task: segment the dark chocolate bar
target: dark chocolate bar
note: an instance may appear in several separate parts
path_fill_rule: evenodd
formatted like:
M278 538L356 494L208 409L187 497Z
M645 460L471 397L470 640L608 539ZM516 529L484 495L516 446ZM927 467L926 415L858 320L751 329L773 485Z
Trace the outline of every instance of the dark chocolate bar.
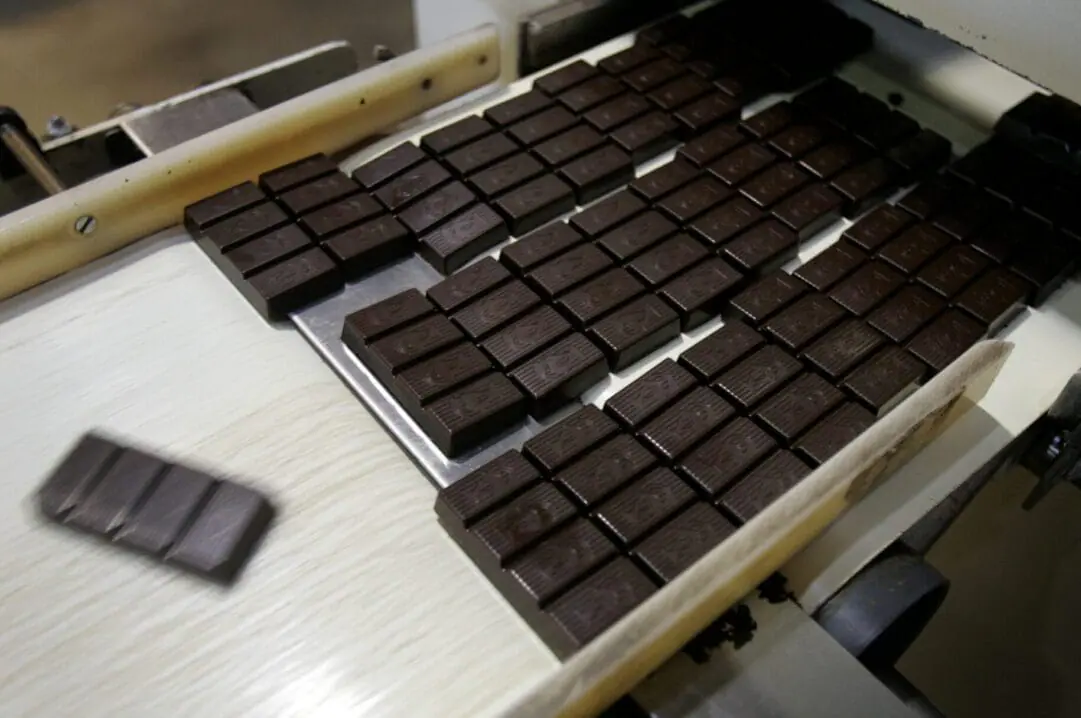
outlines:
M838 381L854 367L868 357L886 341L885 337L862 320L853 318L843 322L811 345L803 354L805 360L834 381Z
M846 216L851 217L857 216L886 197L894 189L901 175L900 169L888 160L880 157L876 157L848 169L833 178L832 185L847 200Z
M232 187L186 207L184 214L184 226L194 236L207 227L230 217L265 201L268 196L252 182L246 182Z
M570 88L580 84L598 75L599 69L582 60L577 60L569 64L548 73L534 80L533 87L547 95L554 96Z
M694 74L686 74L652 90L648 95L649 99L661 109L667 112L672 112L692 101L713 90L712 84L706 80Z
M701 262L709 256L708 252L701 244L682 232L665 241L631 261L628 267L629 271L650 286L655 287L663 284L685 270Z
M691 136L697 135L722 122L738 119L740 108L739 102L722 92L712 92L707 95L696 100L677 110L674 114L675 119L683 127L683 134Z
M532 146L561 132L575 125L579 120L565 108L561 106L554 106L539 113L510 126L505 132L524 146Z
M970 247L963 245L956 245L949 248L925 266L917 275L916 280L945 298L949 299L957 294L991 264L990 258Z
M955 305L986 325L988 334L995 334L1023 309L1033 286L1019 276L1002 268L994 267L976 280L956 298Z
M250 241L222 255L222 259L232 264L232 270L225 272L235 281L245 279L274 264L311 247L311 242L307 235L296 225L287 225L279 229Z
M841 386L874 411L878 417L884 415L917 389L927 373L927 367L910 353L899 347L892 346L884 349L850 373Z
M759 144L752 143L744 145L725 155L708 165L707 170L718 179L730 186L737 186L776 162L778 158L776 154Z
M425 135L420 141L421 147L436 155L443 155L487 135L492 133L495 129L491 123L478 116L470 116ZM360 168L363 170L379 160ZM399 152L404 145L391 152ZM387 158L391 153L383 156L380 160Z
M809 431L797 443L794 449L813 466L819 466L855 439L874 423L874 416L866 409L853 402L847 402Z
M467 178L468 182L482 198L490 200L535 178L545 172L544 166L530 154L526 152L522 152L471 175Z
M874 310L867 318L868 323L896 343L903 343L934 318L947 306L945 301L922 286L909 285Z
M852 140L837 140L815 149L803 157L800 161L801 166L820 180L829 180L860 162L866 157L866 146Z
M699 171L695 166L684 160L677 158L670 162L636 179L629 185L629 189L648 202L655 202L688 183L698 175Z
M765 343L765 339L756 331L740 321L732 321L715 331L681 354L679 362L700 380L707 381L714 379L723 371L753 350Z
M808 345L811 341L847 316L844 308L826 296L813 292L796 301L767 322L763 328L773 339L791 351L797 351Z
M683 224L690 222L703 213L719 204L731 196L732 191L720 182L708 176L702 176L695 180L658 202L657 207L677 222Z
M742 196L738 196L707 212L692 222L689 227L693 233L715 247L722 245L760 220L765 215L762 210Z
M583 210L570 218L569 224L590 239L595 239L649 207L640 198L625 190L621 190Z
M367 345L355 346L348 341L346 343L385 384L391 384L393 375L405 368L449 347L463 339L463 334L442 315L433 315L406 326ZM343 340L347 336L343 332Z
M666 358L609 399L605 404L604 409L627 429L633 430L638 428L672 402L691 389L696 383L693 375L670 359Z
M986 327L955 309L948 309L913 338L908 346L909 351L937 372L943 370L986 334Z
M520 280L514 279L460 309L452 315L451 319L472 341L476 342L534 308L541 303L541 299Z
M898 207L891 205L882 205L860 219L843 234L843 238L867 252L873 252L914 223L917 220L915 216Z
M658 51L652 47L642 44L636 44L626 49L599 61L597 67L604 71L614 75L622 75L635 68L645 64L660 57Z
M903 232L880 249L878 256L906 274L915 274L922 266L952 243L952 239L945 233L929 224L921 223Z
M417 289L409 289L350 314L344 319L343 338L347 345L363 345L395 331L428 315L435 313L436 309Z
M601 236L596 244L618 261L625 262L644 251L654 246L677 231L678 227L667 218L655 211L647 211Z
M563 252L585 241L584 237L565 223L559 222L543 227L508 245L501 250L500 261L518 274L526 273Z
M733 402L742 410L749 410L779 389L799 373L802 368L799 361L775 345L768 345L756 351L720 375L714 385L724 396Z
M873 260L862 265L846 278L834 286L829 293L829 297L853 314L860 316L864 316L893 293L905 284L906 279L902 274L881 261Z
M602 145L605 141L605 136L585 124L576 126L537 145L533 149L533 153L550 167L558 167Z
M757 326L808 292L808 286L800 279L785 272L777 271L763 277L734 298L730 304L751 324Z
M290 220L283 210L274 202L267 202L255 206L208 227L202 231L202 236L221 252L226 252L254 238L287 224Z
M498 262L490 257L486 257L467 268L461 270L428 289L427 298L442 311L449 314L495 288L511 280L511 273Z
M311 182L287 191L278 197L278 202L294 215L301 215L360 191L359 184L339 171L322 177Z
M695 499L695 495L692 489L668 469L660 466L618 492L600 506L593 515L624 546L632 544Z
M547 299L551 300L612 266L612 260L592 244L585 244L568 251L541 265L526 275L526 280Z
M501 590L508 591L508 599L519 605L528 601L532 610L546 605L568 588L618 553L616 545L588 520L580 518L559 529L507 566L506 572L517 582L515 588L509 591L504 581ZM519 591L525 594L516 602L514 594Z
M299 309L340 289L343 284L343 276L334 261L322 249L313 247L270 266L251 276L245 282L236 282L237 288L260 314L269 320L281 319L291 312Z
M529 400L529 412L536 418L542 418L571 402L607 375L604 357L600 350L581 334L573 333L536 355L512 371L509 376L523 389Z
M317 241L323 241L342 230L371 219L384 212L377 202L367 195L360 194L346 198L300 217L299 224Z
M425 432L445 455L454 458L487 442L523 421L526 414L526 401L521 392L501 373L493 372L446 395L428 405L420 421Z
M570 319L575 326L581 329L643 293L646 288L624 269L613 268L562 296L556 303L561 312Z
M747 418L738 417L724 427L687 456L680 465L680 472L705 494L715 497L775 448L778 444L768 433Z
M543 482L534 485L503 506L487 514L469 529L469 533L479 541L479 549L473 557L479 566L489 569L505 567L509 562L575 516L575 507L553 484Z
M641 93L645 93L677 77L685 72L684 68L677 62L669 58L663 57L637 67L623 74L620 78L632 89Z
M516 153L521 148L503 133L494 133L446 154L443 158L443 162L460 175L468 175L484 168Z
M425 160L428 156L414 145L408 142L402 144L361 166L354 171L352 176L365 190L372 191L388 180L409 168Z
M518 236L525 234L567 212L573 210L575 200L570 187L553 175L547 174L539 177L518 188L503 195L496 201L495 206L509 221L511 234Z
M732 124L723 124L710 130L689 142L677 152L678 156L690 162L697 167L704 167L743 144L747 141L747 137L740 133Z
M811 181L812 177L800 168L798 164L791 162L781 162L771 166L742 184L740 188L741 193L760 207L764 208L771 207L787 196Z
M595 323L589 328L589 334L603 350L613 371L618 371L632 364L679 335L680 331L680 317L666 304L654 295L646 295Z
M799 238L794 232L773 218L757 224L723 246L723 256L744 273L767 272L777 268L797 254Z
M788 444L814 424L824 415L844 400L844 395L822 377L812 373L804 373L763 404L755 413L755 418Z
M769 141L769 146L789 159L798 159L823 144L830 137L830 131L827 126L813 122L800 121L785 128L774 135Z
M629 435L620 434L592 450L553 476L553 482L565 489L578 503L588 508L594 506L618 489L655 466L657 462L656 457L640 443Z
M798 234L799 239L807 240L840 218L844 199L827 185L816 183L806 187L779 203L772 211L773 215Z
M810 473L810 468L794 454L786 450L781 450L769 457L757 468L738 482L721 497L717 504L740 523L745 523L764 510L797 484Z
M584 118L587 123L600 132L608 133L652 110L653 106L647 99L636 93L625 93L596 107L585 113Z
M525 359L551 344L572 330L570 324L553 309L549 306L545 305L514 321L509 325L493 334L483 341L480 346L492 359L500 370L507 371Z
M509 451L439 491L434 508L444 525L458 529L469 527L479 518L540 480L541 476L535 467L517 451Z
M490 122L500 127L512 125L551 106L553 100L540 91L532 90L488 108L484 113L484 118Z
M588 404L572 414L546 429L523 444L523 453L548 474L553 474L568 465L591 447L596 446L617 433L618 427L615 422L592 404Z
M320 153L307 157L265 173L259 177L259 183L262 189L272 195L280 195L289 190L338 171L337 165L325 155Z
M432 231L419 239L419 255L444 275L455 271L477 256L505 240L509 237L507 226L503 218L487 205L478 203L438 226Z
M717 511L707 504L697 502L663 526L654 534L640 544L633 553L661 583L668 583L735 532L736 528Z
M374 192L374 196L390 211L399 211L412 201L450 180L451 176L449 172L437 162L430 160L421 163L400 174Z
M559 94L555 99L574 114L581 114L624 92L625 88L618 80L607 75L599 74L578 85Z
M798 268L793 274L811 287L821 292L826 291L842 279L848 276L868 259L868 255L856 247L845 242L837 242Z
M578 204L583 205L630 181L635 176L631 157L613 145L605 146L569 163L559 170L559 176L567 182L574 190Z
M462 183L454 181L444 186L411 205L398 215L398 219L419 237L431 230L474 202L476 197Z
M697 387L643 426L638 434L640 439L669 462L675 461L703 439L711 434L735 414L735 408L707 387Z
M739 125L739 129L756 139L762 140L771 137L787 127L795 121L797 116L794 106L787 102L780 102L769 107L742 121Z
M629 154L635 163L642 163L676 146L679 141L677 135L680 126L665 112L655 111L634 120L611 132L610 138L620 149Z
M463 384L479 377L492 369L492 364L476 347L468 343L461 343L403 371L396 377L395 384L390 387L405 407L412 412L419 412L422 407Z

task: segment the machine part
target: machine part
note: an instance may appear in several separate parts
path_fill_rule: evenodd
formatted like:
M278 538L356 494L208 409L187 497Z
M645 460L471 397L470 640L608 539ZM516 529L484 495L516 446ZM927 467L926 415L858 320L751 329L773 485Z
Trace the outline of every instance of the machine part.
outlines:
M180 221L184 206L272 169L317 152L336 152L493 81L499 73L497 32L488 25L374 67L217 130L18 211L0 226L0 298L6 297L79 266ZM84 216L96 217L95 242L88 242L74 229L76 220Z
M1024 510L1031 510L1047 495L1056 484L1066 482L1081 487L1081 372L1071 377L1055 402L1031 430L1031 442L1021 452L1018 462L1038 477L1038 482L1022 504Z
M67 188L48 164L35 139L29 134L26 124L14 109L0 105L0 142L9 157L0 157L0 175L7 177L15 176L14 168L19 167L32 177L47 193L55 195Z
M920 718L946 718L917 687L907 680L896 668L890 667L875 673L875 677L912 711L914 715Z
M384 45L378 44L373 47L372 54L374 61L379 62L384 62L393 59L397 56L390 48Z
M873 671L884 669L893 665L916 638L931 619L945 598L950 582L922 558L902 552L885 556L866 568L820 608L814 618L845 649Z
M568 0L525 17L521 26L519 56L519 75L530 74L660 17L673 13L690 4L690 0L678 0L660 3L641 2L637 0Z
M153 155L236 121L257 113L260 109L237 88L227 88L201 95L161 109L154 113L141 115L125 122L124 126L138 146L148 155Z
M47 139L54 140L72 134L76 129L69 123L67 119L60 115L52 115L46 123L45 135Z

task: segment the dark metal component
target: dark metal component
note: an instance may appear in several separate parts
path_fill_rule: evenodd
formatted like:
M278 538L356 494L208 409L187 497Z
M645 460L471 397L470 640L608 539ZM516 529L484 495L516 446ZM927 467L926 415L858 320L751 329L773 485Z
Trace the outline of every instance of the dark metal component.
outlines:
M6 179L16 176L24 171L32 177L40 187L50 194L57 194L67 188L47 162L35 138L30 134L24 121L12 107L0 106L0 178Z
M1020 452L1018 463L1033 472L1038 478L1038 482L1022 504L1024 510L1030 510L1049 493L1056 484L1065 481L1081 488L1081 373L1071 377L1055 402L1030 430L1033 438L1030 444Z

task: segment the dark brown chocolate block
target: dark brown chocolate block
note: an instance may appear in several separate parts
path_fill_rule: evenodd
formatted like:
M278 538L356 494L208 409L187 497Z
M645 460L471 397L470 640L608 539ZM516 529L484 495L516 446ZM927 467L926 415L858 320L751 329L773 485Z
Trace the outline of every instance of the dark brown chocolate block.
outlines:
M630 181L634 176L633 163L628 155L613 145L607 145L585 156L571 162L559 170L559 176L569 183L574 190L577 201L580 205L585 204Z
M506 131L510 136L525 146L531 146L557 134L575 125L579 120L563 106L554 106L539 113L510 126Z
M695 498L693 490L668 469L663 467L653 470L617 493L599 507L594 516L624 546L634 543L652 529L672 516Z
M856 247L844 242L837 242L801 266L793 274L818 291L826 291L840 280L849 275L868 259L867 255Z
M698 216L727 199L732 194L731 190L721 183L708 176L702 176L666 197L658 203L657 207L678 223L689 223Z
M587 405L538 434L523 445L523 453L550 475L568 465L591 447L596 446L615 434L618 430L616 423L592 404Z
M444 186L413 204L398 215L398 219L418 236L422 236L439 224L474 202L476 197L462 184L455 181Z
M593 244L585 244L568 251L533 270L526 276L526 280L547 299L551 300L612 266L612 261Z
M357 347L347 342L348 347L364 359L366 365L386 384L391 384L393 375L410 365L415 363L449 347L463 339L463 334L442 315L433 315L418 321L382 338L370 343L366 346Z
M290 190L279 196L278 201L289 211L295 215L303 214L360 191L359 184L342 173L338 172L320 178Z
M907 180L916 178L936 170L949 161L951 153L951 142L931 129L922 129L916 134L893 147L887 153L888 158L902 169Z
M679 77L651 91L648 96L659 108L667 112L671 112L714 89L712 84L706 80L694 74L687 74Z
M849 276L833 287L828 296L854 315L863 316L905 284L906 277L878 259L862 265Z
M461 343L403 371L397 376L395 386L391 387L406 408L411 411L419 412L421 408L440 396L465 383L473 380L492 369L492 364L476 347L468 343Z
M827 180L852 167L866 157L866 148L859 143L848 140L839 140L827 144L812 151L803 157L800 161L801 166L821 180Z
M859 220L843 234L843 238L867 252L873 252L904 230L916 221L916 217L900 208L887 204L879 207Z
M782 130L770 139L769 144L774 150L791 159L798 159L824 143L829 137L829 131L825 126L812 122L798 122Z
M958 197L932 216L933 224L957 239L964 241L975 235L980 229L989 224L996 224L1008 216L1009 207L1006 202L980 190L974 190Z
M947 175L937 175L923 182L899 200L897 204L903 209L921 219L926 219L938 210L946 205L967 189L967 185L955 177Z
M743 276L736 270L720 258L711 258L701 263L667 283L657 293L679 312L682 331L687 331L696 327L720 313L726 300L736 291L743 281Z
M712 333L682 353L678 361L700 380L709 381L750 352L764 344L765 340L759 333L739 321L731 321Z
M642 163L678 145L677 133L679 126L667 113L656 111L632 121L611 132L610 138L619 148L631 155L632 159L635 163Z
M646 295L594 324L589 330L589 334L603 350L613 371L618 371L632 364L679 335L680 331L680 318L671 308L655 295Z
M840 324L810 346L804 353L804 359L834 381L838 381L854 367L868 357L886 341L882 334L872 328L864 321L857 319L850 319Z
M632 430L637 429L666 406L692 388L695 384L695 378L685 369L670 359L664 359L629 385L611 397L606 403L604 409L627 429Z
M488 108L484 113L484 118L497 126L504 127L511 125L520 121L543 110L551 105L552 99L534 89Z
M607 375L604 357L600 350L581 334L575 333L564 338L519 366L510 373L510 377L525 391L530 403L530 414L536 418L544 417L572 401Z
M322 249L313 247L269 267L249 277L247 281L238 283L237 287L259 313L269 320L284 318L287 314L336 291L342 287L343 277L336 264Z
M1077 245L1075 239L1048 232L1025 235L1025 250L1008 262L1010 269L1036 287L1035 293L1030 301L1035 307L1042 303L1068 278L1072 275L1076 266Z
M802 368L798 360L776 346L768 345L759 349L720 375L714 386L742 410L749 410L773 393L798 374Z
M747 273L769 271L778 267L783 263L794 257L798 249L798 235L776 220L771 218L754 226L723 246L723 256L741 270Z
M684 68L678 63L669 58L661 58L645 64L641 65L622 75L623 82L637 92L645 93L677 77L685 72Z
M442 155L476 140L493 132L495 128L490 122L478 116L470 116L439 129L421 138L420 143L423 148L436 155Z
M795 162L782 162L773 165L744 183L740 188L741 193L760 207L770 207L785 197L811 181L811 176L802 170Z
M882 247L878 254L879 258L889 263L904 273L911 275L916 273L922 266L952 243L952 239L942 231L928 224L921 223L905 231Z
M584 646L652 595L656 589L652 582L626 558L619 557L590 576L556 600L548 607L547 614L559 629L546 633L546 640L559 655L567 656Z
M674 115L677 122L682 126L685 135L696 135L723 121L729 121L738 118L740 107L739 102L724 93L718 92L713 92L688 104L676 111Z
M435 312L436 308L417 289L409 289L347 315L344 321L342 338L348 347L362 346Z
M598 131L607 133L653 109L653 105L645 98L635 93L625 93L590 110L584 116L585 121Z
M428 156L414 145L408 142L402 144L361 166L353 172L352 176L364 190L371 191L401 172L425 160Z
M665 241L633 260L628 266L629 271L653 288L663 284L681 272L704 260L709 254L702 245L685 234L681 233Z
M458 310L451 318L465 333L471 340L475 342L527 312L542 302L540 298L523 283L516 279L493 290L489 293Z
M797 484L811 472L810 468L794 454L786 450L782 450L775 453L723 495L717 504L740 523L745 523L764 510Z
M1032 288L1026 280L1002 268L995 267L976 280L956 298L955 305L986 325L988 334L994 334L1013 318L1024 306Z
M697 502L665 525L635 549L634 554L662 584L670 582L734 533L736 528L715 509L704 503Z
M698 175L699 170L693 165L681 159L677 158L672 161L638 178L629 185L629 189L648 202L655 202L663 197L688 183Z
M428 289L427 298L442 311L449 314L468 303L511 279L511 273L497 261L489 257L485 257L469 267L461 270Z
M697 387L639 430L639 438L669 462L675 461L703 439L711 434L735 414L735 408L707 387Z
M248 242L220 256L232 264L232 271L224 268L232 281L240 281L280 261L311 247L311 243L307 235L295 224L286 226ZM214 258L213 252L210 256Z
M578 60L563 67L548 73L534 80L533 87L547 95L553 96L598 75L599 71L593 66L582 60Z
M265 496L233 481L217 478L181 465L172 464L138 450L122 446L94 434L87 434L73 447L37 492L38 509L49 520L75 528L219 583L233 583L269 527L277 510Z
M877 416L884 415L915 390L919 386L927 372L927 367L910 353L897 346L890 346L880 352L856 369L846 378L841 386L874 411Z
M713 246L722 245L760 220L764 215L763 211L740 195L732 199L700 216L689 225L691 231Z
M944 369L986 334L985 327L956 309L948 309L928 326L919 332L908 345L908 350L938 373Z
M654 211L647 211L604 235L596 243L618 261L624 262L655 245L676 232L679 228L665 217Z
M263 174L259 179L260 186L267 192L273 195L280 195L289 190L324 176L337 172L338 166L324 154L316 154L297 161Z
M922 286L911 285L906 287L872 312L867 318L868 323L896 343L904 342L935 317L946 307L946 302Z
M500 260L518 274L525 273L573 246L584 242L585 238L565 223L559 222L537 230L501 249Z
M422 237L419 243L419 254L431 265L443 274L454 272L476 256L507 239L508 231L505 220L486 204L475 204Z
M678 155L699 167L704 167L748 141L746 136L742 134L731 124L723 124L701 135L688 143L678 151Z
M562 487L580 504L588 508L593 506L630 481L653 468L657 462L656 457L640 443L629 435L619 434L602 445L593 449L554 476L551 480Z
M576 114L581 114L624 92L626 88L617 80L608 75L598 74L598 75L574 87L559 94L556 100L572 112Z
M622 190L581 211L570 218L569 224L590 239L596 239L601 235L648 208L645 202L630 192Z
M573 209L575 200L570 187L553 175L543 175L516 189L505 194L496 201L495 206L509 221L512 234L517 236L524 234Z
M483 444L524 420L526 413L526 401L521 392L501 373L493 372L442 397L429 404L420 418L420 423L425 432L445 455L454 458Z
M1005 263L1013 256L1023 240L1040 234L1043 230L1037 220L1019 213L1013 213L978 232L967 241L969 245L999 264Z
M788 444L815 423L824 415L844 400L844 395L822 377L812 373L804 373L763 404L755 413L756 418Z
M221 252L226 252L260 235L284 225L290 220L280 207L272 202L267 202L250 208L236 215L210 226L203 231L203 236Z
M729 186L737 186L755 174L777 161L777 155L761 145L754 143L750 143L742 146L714 161L707 168L710 173Z
M265 201L267 198L264 192L252 182L246 182L218 193L185 208L184 219L185 228L194 236L208 226L230 217Z
M614 268L563 295L555 304L571 321L577 328L581 329L646 291L645 287L625 270L618 268Z
M648 45L642 44L635 44L629 48L598 61L597 67L604 71L614 75L621 75L652 60L658 59L660 55L656 49Z
M398 211L412 201L450 180L451 174L437 162L430 160L421 163L403 172L374 192L375 197L389 210Z
M795 109L789 102L780 102L761 111L740 123L739 127L742 131L759 140L773 136L793 123L797 117Z
M447 528L461 529L469 526L482 516L542 478L536 468L517 451L508 451L438 492L434 510Z
M383 210L377 202L368 195L361 194L348 197L305 215L299 219L299 224L317 241L323 241L338 232L379 215Z
M468 532L480 542L483 552L478 551L472 558L483 568L504 567L514 558L562 525L575 517L574 505L552 484L544 482L533 486L502 507L491 512L475 523Z
M763 277L733 299L732 306L738 311L752 324L757 326L776 313L796 300L808 291L808 287L803 281L784 272L777 271Z
M831 414L801 438L794 448L813 466L818 466L825 462L855 439L874 423L874 416L866 409L853 402L847 402Z
M845 216L852 217L857 216L882 199L894 189L900 176L900 169L884 158L876 157L844 171L832 180L832 186L845 197L848 204Z
M953 297L987 268L992 263L988 257L967 246L956 245L949 248L938 257L926 265L917 275L917 281L946 298Z
M735 480L775 448L778 444L771 436L747 418L738 417L688 455L681 464L680 472L703 492L715 498Z
M776 341L791 351L798 351L846 316L845 309L825 295L813 293L798 300L771 319L764 326L764 331Z
M909 117L897 111L885 112L881 117L858 131L858 137L878 151L883 152L916 134L920 129L919 124Z
M506 571L518 582L514 589L524 591L523 602L528 601L531 608L548 604L561 593L591 571L615 556L618 552L614 543L606 537L588 519L578 518L559 530L509 565ZM513 595L507 599L514 601Z
M501 371L507 371L525 359L539 351L571 331L571 325L549 306L542 306L485 339L480 346L493 360Z
M443 162L460 175L468 175L484 168L516 153L521 148L503 133L494 133L449 153L443 157Z
M556 167L565 163L599 146L604 143L605 137L592 128L586 125L578 125L535 146L532 151L549 166Z
M839 194L825 184L813 184L800 190L777 205L773 210L773 215L787 226L798 233L798 237L802 240L808 239L839 219L844 200Z
M476 173L467 178L470 185L479 193L482 198L491 199L507 191L515 188L543 173L545 169L543 165L530 154L522 152Z

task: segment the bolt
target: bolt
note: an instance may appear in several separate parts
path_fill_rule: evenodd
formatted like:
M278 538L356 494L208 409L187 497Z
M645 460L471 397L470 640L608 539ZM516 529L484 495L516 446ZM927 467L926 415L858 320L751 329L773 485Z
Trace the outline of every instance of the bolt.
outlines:
M384 45L376 44L373 48L372 54L373 58L376 62L384 62L395 58L396 54L391 49Z
M57 139L68 135L74 132L74 127L62 116L58 115L54 115L47 120L45 134L48 139Z
M92 216L87 215L77 219L75 223L75 228L78 233L82 235L88 235L94 232L96 228L96 219Z

